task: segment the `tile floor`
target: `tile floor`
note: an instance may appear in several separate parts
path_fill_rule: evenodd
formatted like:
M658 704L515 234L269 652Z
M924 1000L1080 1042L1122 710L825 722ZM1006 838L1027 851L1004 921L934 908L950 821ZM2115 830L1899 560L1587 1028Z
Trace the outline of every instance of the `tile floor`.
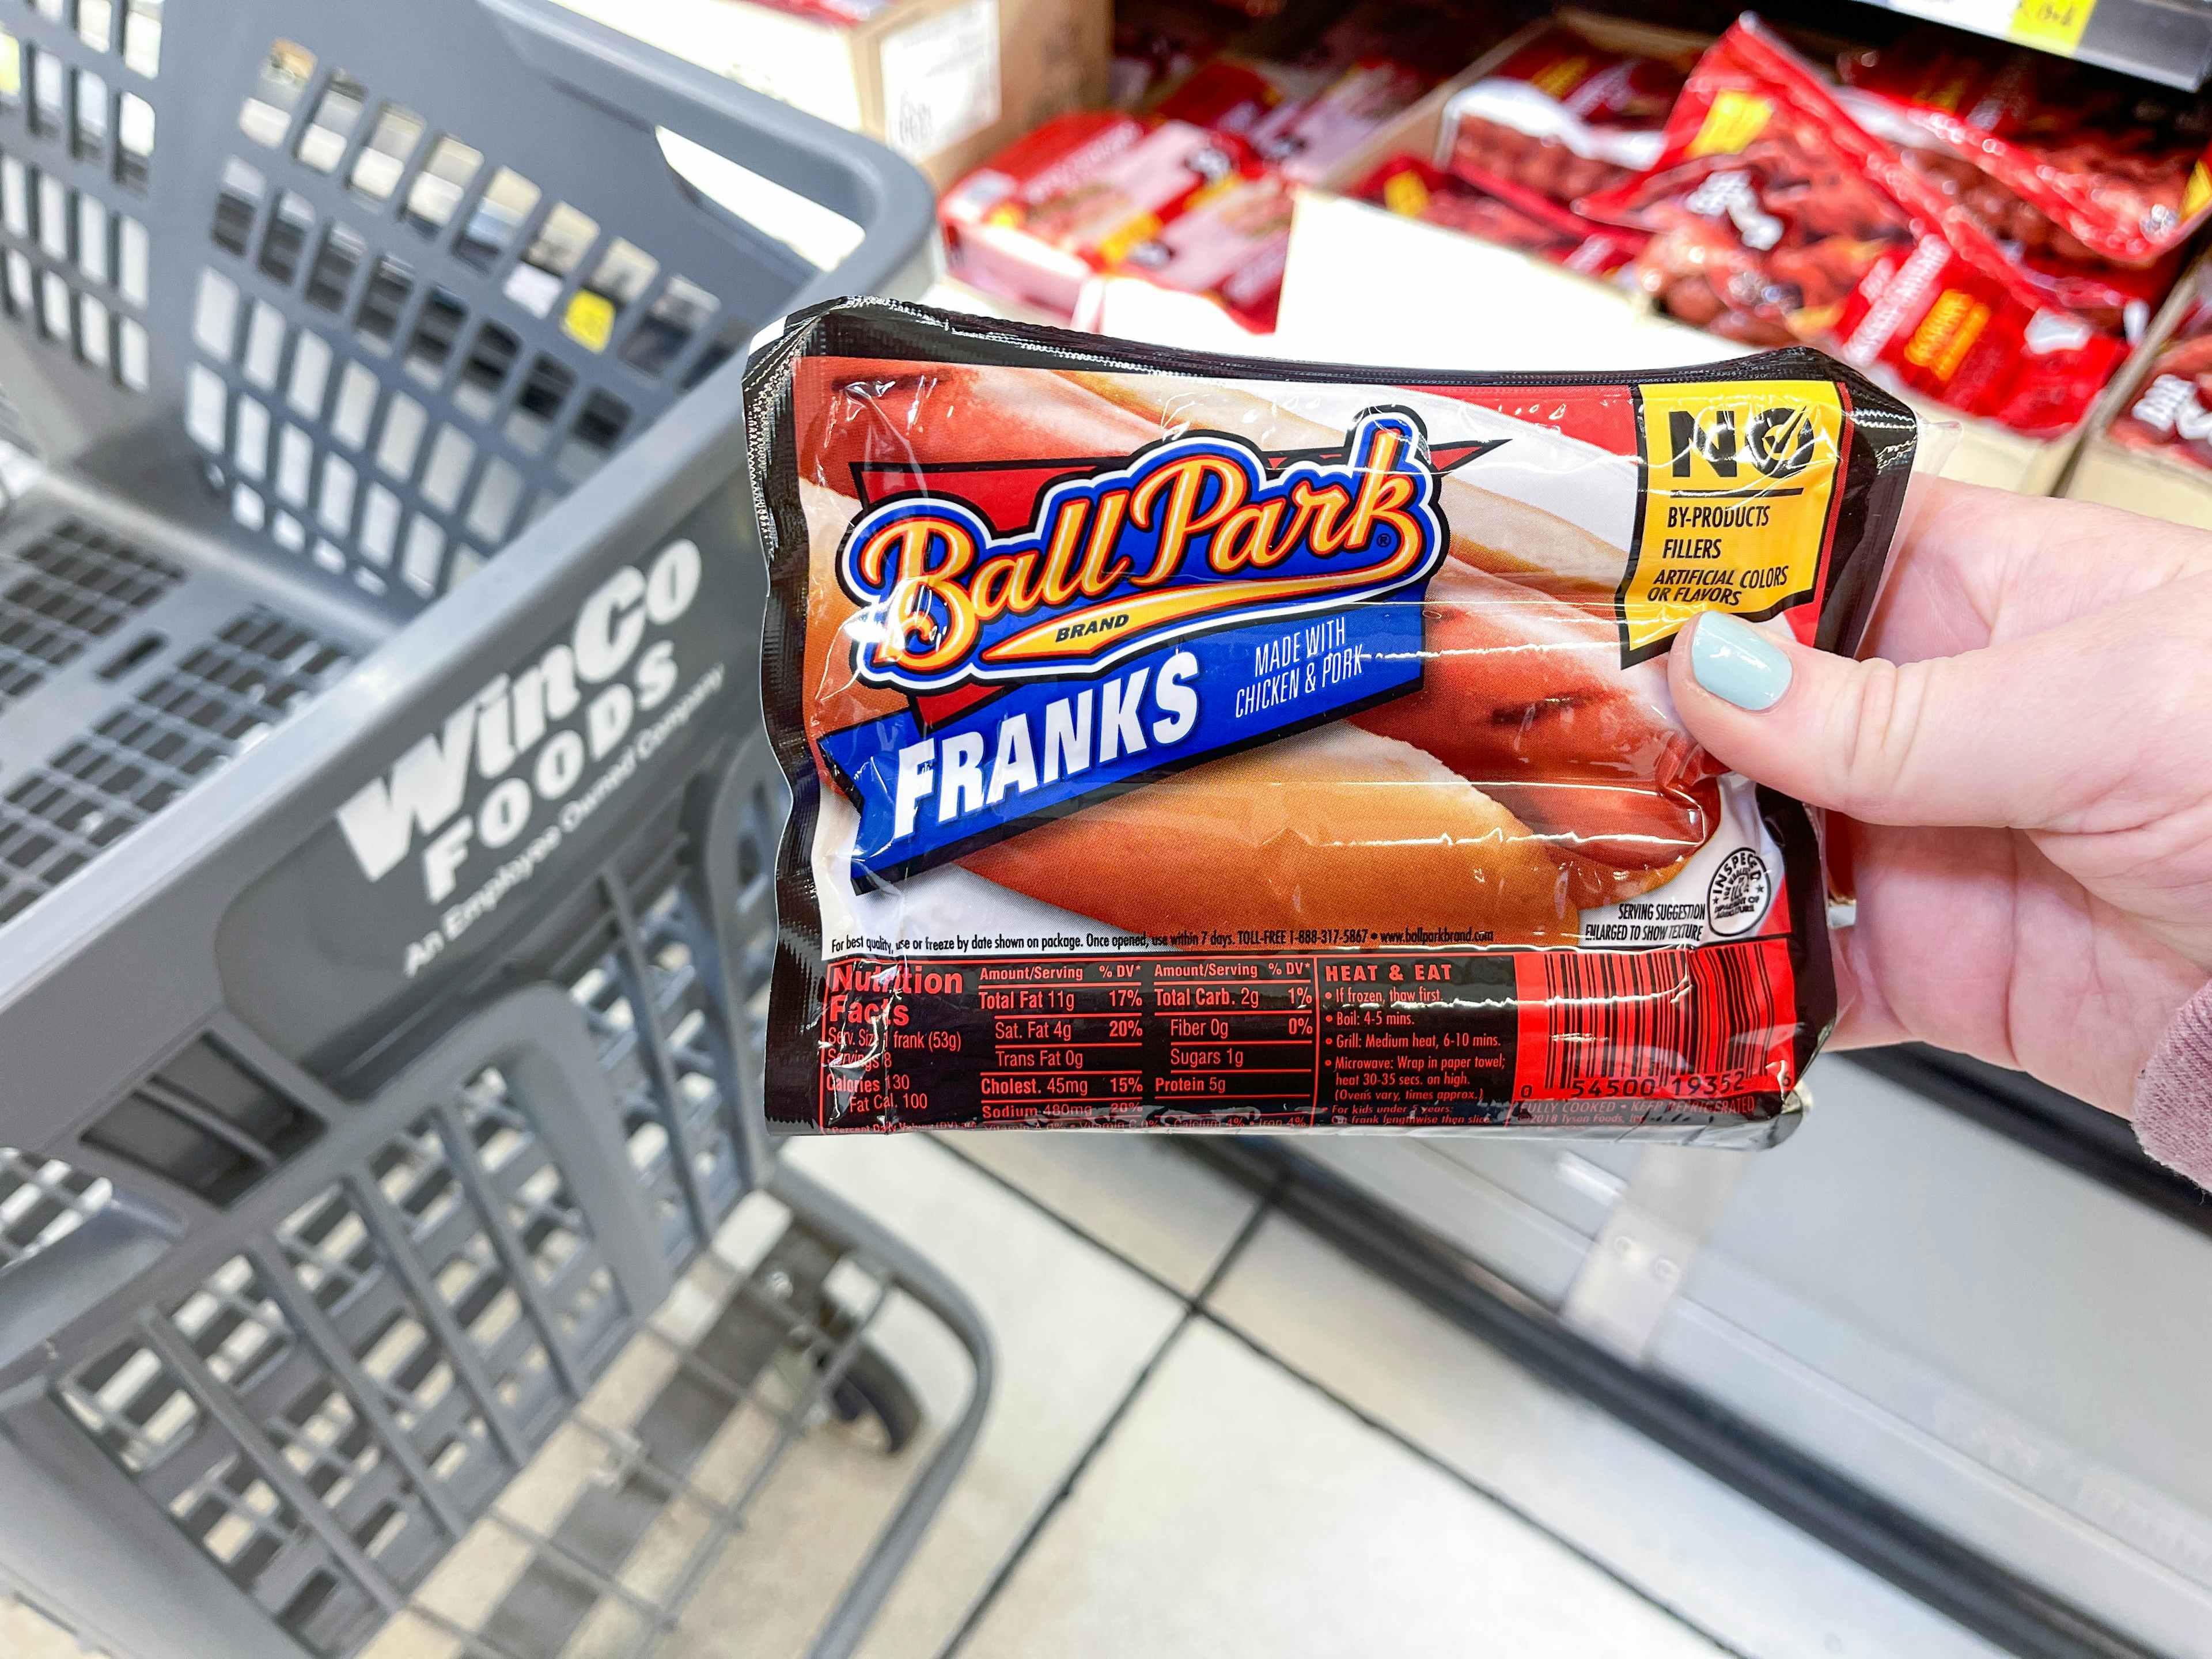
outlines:
M870 1659L1345 1655L1787 1656L1983 1656L1981 1647L1588 1407L1548 1389L1331 1249L1251 1193L1158 1139L1003 1135L798 1143L794 1164L921 1247L979 1303L996 1333L999 1381L976 1454L861 1651ZM664 1654L799 1656L912 1470L831 1430L807 1437L718 1562ZM895 1305L877 1333L942 1425L956 1418L971 1377L956 1342L916 1309ZM13 1659L66 1659L76 1648L27 1615L0 1613L0 1652ZM485 1556L440 1575L432 1589L459 1615L489 1595L496 1563ZM431 1632L395 1627L372 1649L375 1659L438 1659L456 1650ZM738 1261L753 1259L774 1226L742 1210L722 1248ZM664 1315L675 1327L710 1315L713 1297L696 1290ZM765 1425L739 1414L723 1438L758 1441ZM570 1652L595 1644L587 1622Z

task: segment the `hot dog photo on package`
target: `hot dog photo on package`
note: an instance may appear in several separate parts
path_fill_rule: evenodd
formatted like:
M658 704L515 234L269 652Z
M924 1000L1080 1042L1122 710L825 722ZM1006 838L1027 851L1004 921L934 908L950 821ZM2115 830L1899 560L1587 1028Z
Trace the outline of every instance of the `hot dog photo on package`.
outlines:
M1874 599L1916 453L1916 417L1861 375L1802 347L1702 367L1611 377L1370 370L1193 355L857 299L794 315L749 369L749 458L770 575L763 688L770 733L793 794L778 872L780 937L771 998L767 1109L786 1132L963 1127L1318 1127L1628 1133L1761 1145L1793 1122L1798 1081L1837 1015L1816 826L1804 807L1723 770L1692 740L1670 704L1664 653L1686 621L1714 608L1833 651L1854 649Z

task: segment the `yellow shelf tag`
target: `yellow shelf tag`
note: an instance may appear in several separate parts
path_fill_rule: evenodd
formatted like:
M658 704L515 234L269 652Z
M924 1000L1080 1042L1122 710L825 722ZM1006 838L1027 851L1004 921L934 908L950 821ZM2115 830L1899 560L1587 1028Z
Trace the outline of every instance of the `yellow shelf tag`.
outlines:
M2096 5L2096 0L2018 0L2007 33L2015 42L2069 56L2076 51Z

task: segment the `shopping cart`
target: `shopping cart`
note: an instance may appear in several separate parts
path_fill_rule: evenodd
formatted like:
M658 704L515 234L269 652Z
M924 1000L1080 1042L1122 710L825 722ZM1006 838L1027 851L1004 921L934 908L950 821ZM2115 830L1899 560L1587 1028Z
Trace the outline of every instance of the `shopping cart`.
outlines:
M349 1655L403 1625L443 1650L521 1659L558 1651L648 1652L663 1644L773 1471L818 1419L872 1419L887 1447L915 1433L915 1401L872 1342L877 1308L925 1309L970 1355L975 1377L822 1632L818 1651L848 1649L965 1456L989 1391L988 1345L973 1309L926 1261L768 1156L757 1101L781 781L756 730L760 559L743 477L739 356L769 317L821 295L912 288L927 274L929 192L887 153L532 0L0 0L0 473L13 501L0 525L0 1582L98 1646L137 1659ZM827 274L703 198L670 169L655 130L690 138L860 226L856 251ZM744 1250L726 1231L746 1195L781 1220Z

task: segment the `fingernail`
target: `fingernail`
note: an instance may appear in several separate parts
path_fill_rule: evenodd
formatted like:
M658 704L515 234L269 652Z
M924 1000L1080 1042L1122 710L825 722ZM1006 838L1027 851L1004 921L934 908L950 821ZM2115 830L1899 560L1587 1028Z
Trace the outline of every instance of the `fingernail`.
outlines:
M1741 708L1756 712L1770 708L1785 695L1792 678L1789 658L1755 627L1725 612L1707 612L1699 617L1691 634L1691 665L1693 677L1701 687Z

